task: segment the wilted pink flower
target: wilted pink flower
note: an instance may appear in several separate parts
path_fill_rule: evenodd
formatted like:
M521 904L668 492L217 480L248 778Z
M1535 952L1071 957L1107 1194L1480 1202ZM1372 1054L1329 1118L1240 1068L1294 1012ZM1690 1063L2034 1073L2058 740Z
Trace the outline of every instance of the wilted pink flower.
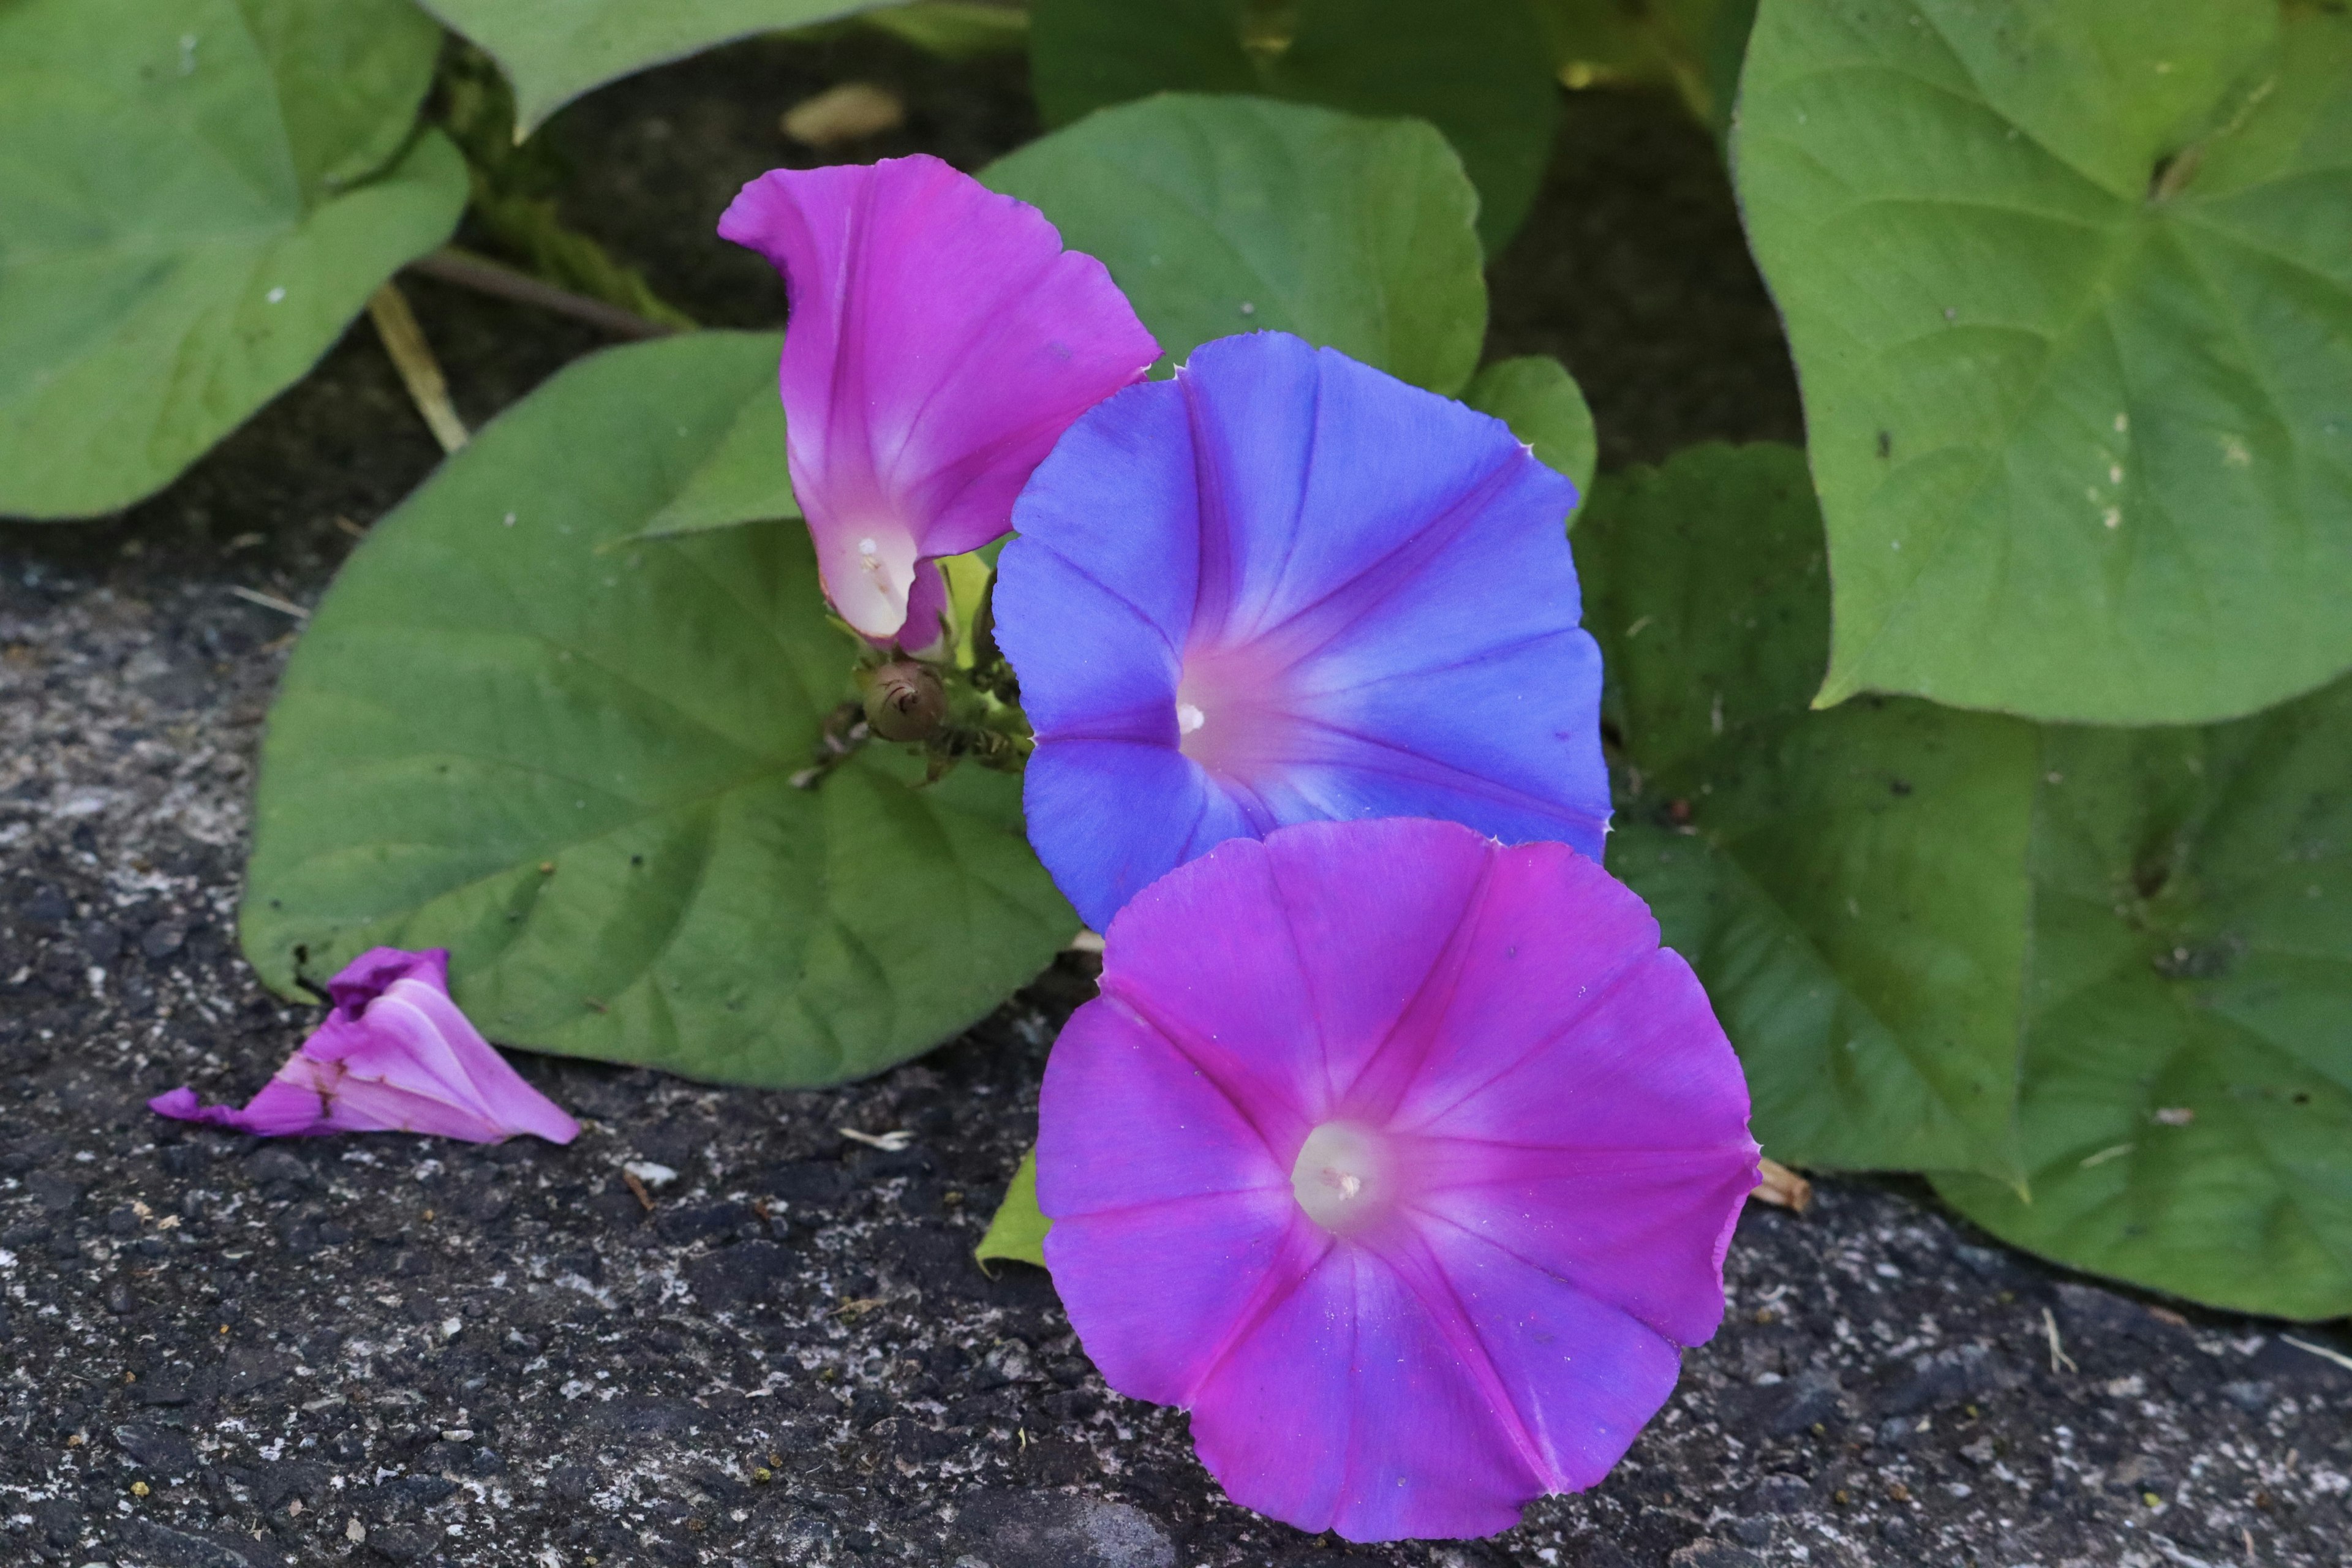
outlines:
M1189 1408L1199 1454L1235 1501L1301 1528L1363 1541L1488 1534L1512 1526L1528 1500L1598 1482L1673 1390L1681 1347L1707 1340L1722 1317L1721 1261L1759 1166L1742 1072L1696 981L1637 898L1578 853L1553 843L1507 848L1450 822L1387 819L1302 825L1223 844L1137 895L1108 929L1101 995L1076 1013L1055 1047L1043 1089L1037 1173L1048 1263L1075 1329L1111 1386L1130 1396Z
M1078 414L1143 374L1160 351L1098 259L1063 249L1058 233L1034 207L990 190L936 158L919 155L869 164L772 171L747 184L721 219L719 236L762 253L785 277L791 308L780 374L792 485L813 534L825 592L841 616L866 637L920 649L937 640L930 625L910 630L909 595L921 563L976 549L1007 531L1013 502L1032 471Z
M147 1102L158 1113L266 1137L394 1130L490 1143L523 1132L564 1144L578 1135L579 1124L522 1079L474 1027L448 994L446 950L415 952L379 947L359 956L328 984L334 1010L247 1107L199 1106L195 1091L184 1086Z

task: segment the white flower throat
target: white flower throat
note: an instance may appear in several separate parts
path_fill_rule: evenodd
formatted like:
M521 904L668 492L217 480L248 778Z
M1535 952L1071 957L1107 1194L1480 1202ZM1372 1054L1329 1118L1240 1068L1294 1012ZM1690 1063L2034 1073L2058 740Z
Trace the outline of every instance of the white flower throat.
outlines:
M1302 1145L1292 1173L1292 1188L1297 1203L1309 1218L1335 1235L1348 1235L1366 1226L1387 1212L1393 1189L1392 1160L1385 1140L1374 1131L1355 1123L1335 1121L1315 1126Z

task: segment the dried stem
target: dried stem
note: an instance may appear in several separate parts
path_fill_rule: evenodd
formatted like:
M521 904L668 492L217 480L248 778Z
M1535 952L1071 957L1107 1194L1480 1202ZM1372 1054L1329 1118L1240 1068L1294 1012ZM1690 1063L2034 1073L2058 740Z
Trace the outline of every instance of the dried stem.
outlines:
M370 298L367 310L416 407L446 453L453 453L467 444L468 435L449 397L446 379L406 300L394 283L388 280Z

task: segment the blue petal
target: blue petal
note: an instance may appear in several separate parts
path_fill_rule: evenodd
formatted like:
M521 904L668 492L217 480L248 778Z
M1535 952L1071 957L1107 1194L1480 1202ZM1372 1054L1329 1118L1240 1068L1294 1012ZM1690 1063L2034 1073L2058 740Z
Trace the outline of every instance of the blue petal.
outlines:
M1001 556L993 602L998 644L1024 678L1023 703L1033 730L1041 739L1117 738L1153 742L1172 750L1179 741L1174 709L1181 640L1173 643L1129 598L1113 592L1045 541L1025 533L1009 543Z
M1598 736L1600 654L1579 625L1580 598L1563 526L1576 492L1492 418L1280 333L1203 344L1175 381L1127 390L1082 417L1036 475L1015 513L1022 538L1005 551L996 600L999 641L1017 669L1038 741L1026 791L1032 843L1082 914L1099 928L1136 890L1219 841L1308 819L1402 816L1452 819L1510 842L1560 840L1597 858L1608 816L1607 782ZM1204 693L1214 771L1182 753L1174 706L1189 658Z
M1351 588L1395 581L1400 568L1452 535L1463 523L1458 506L1487 483L1534 465L1505 424L1454 401L1413 387L1328 349L1317 351L1287 334L1267 332L1219 340L1196 350L1178 381L1191 402L1201 477L1202 604L1197 637L1255 637ZM1573 488L1551 475L1560 495L1551 526L1563 559L1565 520L1575 500Z
M1024 563L1041 547L1059 555L1093 581L1103 594L1123 601L1181 655L1193 620L1200 530L1189 416L1182 395L1172 383L1160 382L1129 387L1089 411L1068 431L1032 477L1014 508L1013 521L1019 539L1001 556L996 607L1000 643L1019 668L1016 642L1061 613L1061 594L1027 590ZM1060 665L1050 658L1038 660L1035 679L1053 686Z
M1173 747L1083 738L1038 747L1025 771L1024 802L1032 843L1058 886L1090 928L1101 931L1129 898L1171 869L1230 837L1260 836L1236 802Z

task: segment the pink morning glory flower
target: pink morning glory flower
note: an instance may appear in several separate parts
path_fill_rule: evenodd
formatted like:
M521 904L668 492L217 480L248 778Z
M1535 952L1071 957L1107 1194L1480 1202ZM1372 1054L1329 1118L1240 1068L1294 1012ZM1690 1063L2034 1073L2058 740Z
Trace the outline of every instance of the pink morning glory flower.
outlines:
M415 952L379 947L360 955L328 984L333 1011L245 1109L200 1105L194 1089L184 1087L149 1100L150 1110L163 1115L267 1137L364 1131L407 1131L486 1143L527 1132L561 1145L580 1132L573 1120L522 1079L475 1028L448 994L446 950Z
M1759 1162L1742 1071L1697 982L1636 897L1585 858L1557 843L1506 847L1450 822L1390 820L1302 825L1223 844L1139 894L1108 927L1100 995L1076 1012L1054 1047L1044 1083L1036 1171L1046 1258L1074 1328L1111 1386L1132 1397L1189 1408L1199 1455L1235 1501L1302 1529L1362 1541L1484 1535L1511 1527L1527 1500L1601 1480L1675 1384L1679 1348L1709 1339L1723 1314L1722 1259Z
M1083 918L1098 931L1134 892L1217 843L1301 821L1385 816L1444 817L1510 842L1555 839L1598 857L1610 811L1599 731L1601 657L1586 631L1565 523L1577 498L1573 484L1540 463L1502 422L1284 333L1223 338L1198 348L1174 379L1126 389L1081 416L1021 495L993 600L996 639L1016 670L1036 743L1024 795L1032 845Z
M1058 233L1034 207L986 188L936 158L918 155L872 164L771 171L745 185L719 225L720 237L762 253L784 276L791 307L780 373L792 484L812 533L825 592L840 616L870 639L930 647L942 596L934 570L923 602L909 605L929 560L975 550L1006 532L1015 495L1071 421L1100 399L1140 377L1160 352L1098 259L1063 249Z

